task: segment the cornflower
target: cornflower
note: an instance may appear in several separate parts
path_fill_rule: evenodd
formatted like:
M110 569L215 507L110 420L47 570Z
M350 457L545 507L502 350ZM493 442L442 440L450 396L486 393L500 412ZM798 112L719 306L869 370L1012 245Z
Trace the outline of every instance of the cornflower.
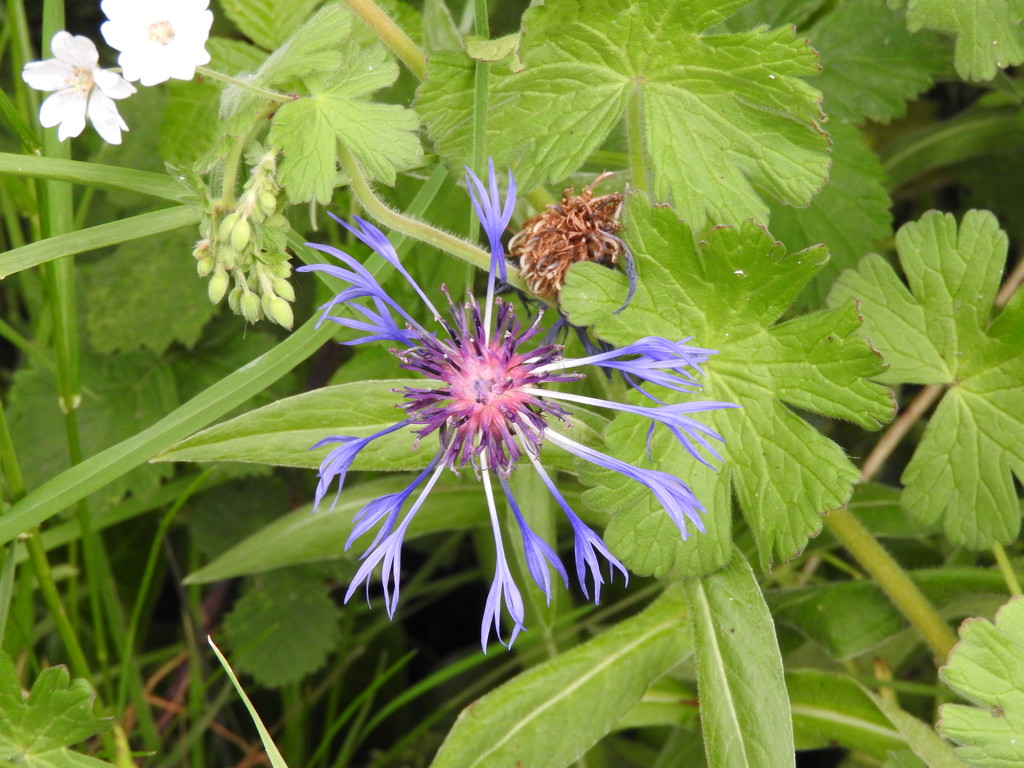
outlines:
M333 218L395 268L425 304L441 331L430 332L396 301L356 259L335 247L307 244L338 259L344 266L317 263L298 270L326 272L350 285L322 307L321 324L325 319L364 334L344 344L390 341L402 368L424 375L425 383L400 390L405 417L369 437L329 436L312 447L336 445L321 462L314 506L318 508L335 484L335 504L353 462L362 449L382 436L410 427L418 445L434 434L439 442L428 464L405 490L372 500L356 514L346 550L362 535L378 529L345 596L346 603L364 582L368 598L370 581L380 565L385 607L392 618L399 602L402 543L410 524L445 469L458 473L468 465L482 482L496 550L496 571L484 608L480 640L485 653L492 626L500 642L509 647L524 627L524 603L508 566L495 497L495 480L506 500L523 542L528 573L550 602L553 571L568 588L569 577L555 550L529 527L509 487L508 476L520 465L531 465L568 519L574 535L576 575L584 595L598 603L603 582L601 558L608 563L609 579L617 569L628 582L628 572L599 536L572 510L539 458L545 440L583 460L624 475L650 489L685 539L692 529L703 532L702 506L683 480L665 472L632 465L570 439L571 403L632 413L667 427L688 452L706 464L699 447L717 456L707 439L723 440L718 433L689 416L697 412L738 406L720 401L665 404L642 388L644 382L682 393L697 389L701 365L715 352L659 337L645 337L623 347L575 359L563 357L560 344L529 344L540 332L540 314L524 328L510 303L494 296L497 280L507 277L501 235L510 221L515 203L515 180L509 171L507 196L502 204L492 163L487 186L467 168L467 180L472 202L490 244L491 258L484 306L472 296L457 304L442 285L448 312L443 316L404 267L382 231L356 216L354 226ZM550 389L547 385L577 381L587 366L619 371L656 406L632 405ZM502 606L513 622L507 643L501 638ZM355 312L356 316L331 314L341 306ZM401 511L419 489L404 518Z

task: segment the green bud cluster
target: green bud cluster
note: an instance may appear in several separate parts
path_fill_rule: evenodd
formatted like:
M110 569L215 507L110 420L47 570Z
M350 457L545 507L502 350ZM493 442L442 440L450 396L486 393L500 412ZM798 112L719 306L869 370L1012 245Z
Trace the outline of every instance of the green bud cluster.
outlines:
M222 201L211 201L200 228L202 236L193 250L199 277L209 277L208 294L212 303L220 303L226 296L231 310L253 324L264 318L289 329L293 326L293 314L290 304L296 296L289 280L291 269L285 249L289 226L285 217L277 210L280 191L275 179L277 159L276 152L254 144L247 153L250 173L238 200L225 209Z

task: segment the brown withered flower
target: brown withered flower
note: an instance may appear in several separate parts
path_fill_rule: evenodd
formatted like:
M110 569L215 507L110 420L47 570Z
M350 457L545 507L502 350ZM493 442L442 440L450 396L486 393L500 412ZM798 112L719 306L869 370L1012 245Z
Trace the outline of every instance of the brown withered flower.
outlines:
M629 283L627 297L616 313L621 312L629 303L635 291L637 278L633 257L627 245L617 234L623 228L619 220L625 197L619 192L594 197L594 189L613 172L603 172L577 196L572 186L563 191L561 205L548 205L545 210L525 222L522 231L513 236L509 244L509 254L518 263L521 276L531 291L541 298L550 301L557 299L567 271L573 263L588 261L612 267L622 258Z

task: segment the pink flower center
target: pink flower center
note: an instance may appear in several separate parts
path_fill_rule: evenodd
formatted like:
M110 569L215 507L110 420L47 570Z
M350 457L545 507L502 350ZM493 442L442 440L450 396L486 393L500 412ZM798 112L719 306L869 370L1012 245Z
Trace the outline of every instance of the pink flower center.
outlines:
M173 27L169 21L164 20L151 23L147 30L148 35L151 40L162 45L167 45L173 41L175 35Z
M451 411L470 417L472 423L476 429L487 429L499 422L504 422L505 414L521 407L528 398L520 391L522 371L517 371L517 360L508 365L493 355L486 347L481 355L470 354L457 361L461 370L449 372L452 397Z

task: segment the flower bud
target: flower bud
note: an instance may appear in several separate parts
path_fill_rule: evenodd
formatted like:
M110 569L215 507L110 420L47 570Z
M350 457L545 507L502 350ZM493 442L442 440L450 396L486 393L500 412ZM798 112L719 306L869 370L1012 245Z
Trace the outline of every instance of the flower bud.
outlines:
M227 244L221 244L217 251L217 258L224 269L231 270L238 266L239 258L238 253L234 248Z
M291 302L295 300L295 294L292 285L285 279L275 277L272 282L273 290L274 292L285 300Z
M251 228L249 222L245 219L239 219L231 230L230 241L232 247L239 252L243 251L249 242L251 234Z
M271 320L284 328L289 330L292 328L294 319L291 306L283 298L276 296L269 297L270 302L264 301L263 308L265 313ZM264 295L265 301L268 296Z
M232 231L239 220L238 214L234 212L224 217L219 226L218 233L218 239L226 243L230 239Z
M287 254L274 254L275 257L279 257L281 260L269 265L271 272L275 277L282 278L287 278L292 274L292 269L287 259Z
M242 289L236 286L236 287L232 289L228 295L228 303L231 310L234 314L241 314L240 300L242 295Z
M208 237L204 237L196 243L192 252L193 257L200 260L210 254L210 241Z
M241 296L240 303L241 313L249 323L254 324L258 322L262 315L260 305L260 301L254 293L247 291Z
M227 272L222 268L218 268L210 279L208 286L208 294L210 301L214 304L218 304L223 298L229 286L230 281Z
M262 211L264 215L269 216L275 212L277 205L277 198L271 191L264 189L259 192L258 202L260 210Z
M197 262L197 272L200 277L205 277L212 272L215 266L215 261L211 254L207 254L199 259Z

